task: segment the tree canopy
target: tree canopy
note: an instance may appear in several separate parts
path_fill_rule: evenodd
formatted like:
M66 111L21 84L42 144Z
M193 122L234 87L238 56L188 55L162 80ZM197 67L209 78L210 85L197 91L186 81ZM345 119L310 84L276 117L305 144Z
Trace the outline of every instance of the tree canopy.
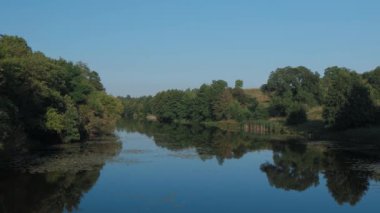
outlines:
M324 77L322 81L323 87L325 88L324 95L324 106L323 117L327 126L332 128L341 129L346 129L348 128L365 126L374 122L375 110L374 100L371 94L370 86L364 82L361 76L355 72L346 68L338 67L331 67L326 69Z
M318 105L320 102L320 78L317 72L314 73L306 67L300 66L296 67L289 67L279 68L275 71L271 73L267 82L267 84L262 85L262 90L266 93L270 95L271 99L268 112L271 116L288 116L287 120L287 124L298 124L306 122L307 118L306 113L307 108Z
M24 39L14 36L2 35L0 39L0 115L5 120L0 125L2 137L12 134L16 128L26 132L28 136L40 139L49 138L51 141L52 135L58 141L66 142L77 141L100 134L111 133L110 128L116 121L122 110L121 101L111 96L107 95L97 73L91 70L83 63L74 63L61 59L52 59L39 52L32 51Z
M189 90L170 90L159 92L153 97L132 98L128 97L122 98L125 108L125 114L135 118L138 114L144 118L150 114L157 116L159 120L164 122L183 121L199 122L206 121L216 121L232 119L238 120L240 121L252 118L258 104L256 99L248 96L241 87L244 81L238 80L234 88L229 88L227 82L222 80L212 81L212 84L203 84L200 88Z
M277 96L283 98L289 98L293 101L304 103L310 105L315 105L319 103L320 100L319 75L320 74L311 72L308 68L301 66L297 67L289 67L279 68L270 75L266 85L265 84L263 88L274 96Z

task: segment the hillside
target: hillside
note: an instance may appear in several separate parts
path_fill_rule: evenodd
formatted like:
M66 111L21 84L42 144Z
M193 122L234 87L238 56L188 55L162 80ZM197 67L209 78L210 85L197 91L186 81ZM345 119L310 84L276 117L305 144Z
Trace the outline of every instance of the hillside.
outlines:
M249 88L251 89L246 89L244 90L246 94L252 97L256 98L259 103L260 104L265 107L269 105L270 99L270 97L262 92L261 89L257 88Z

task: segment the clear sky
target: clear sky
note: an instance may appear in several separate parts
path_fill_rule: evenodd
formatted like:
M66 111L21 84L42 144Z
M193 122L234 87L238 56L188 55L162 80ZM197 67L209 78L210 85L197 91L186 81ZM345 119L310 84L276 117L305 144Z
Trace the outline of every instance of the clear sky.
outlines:
M130 95L134 96L154 94L160 90L175 88L183 89L197 87L212 80L221 79L228 81L232 86L235 79L243 79L246 87L257 87L264 83L270 73L278 67L304 65L315 71L322 73L326 67L334 65L345 66L361 72L373 69L380 64L380 0L213 0L32 0L0 0L0 33L23 36L34 50L38 50L53 58L61 57L74 61L83 61L99 73L108 92L115 95Z

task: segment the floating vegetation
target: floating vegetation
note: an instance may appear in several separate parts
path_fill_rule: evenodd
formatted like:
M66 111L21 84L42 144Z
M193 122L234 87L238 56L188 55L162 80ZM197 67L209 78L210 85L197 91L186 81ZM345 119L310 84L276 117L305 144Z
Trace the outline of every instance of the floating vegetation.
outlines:
M29 153L18 156L5 163L1 166L26 172L35 173L39 173L61 171L76 171L91 170L95 167L104 165L105 161L111 159L119 153L121 149L121 143L114 140L106 140L104 141L91 141L83 143L65 144L61 144L48 147L38 150L34 150L33 153Z

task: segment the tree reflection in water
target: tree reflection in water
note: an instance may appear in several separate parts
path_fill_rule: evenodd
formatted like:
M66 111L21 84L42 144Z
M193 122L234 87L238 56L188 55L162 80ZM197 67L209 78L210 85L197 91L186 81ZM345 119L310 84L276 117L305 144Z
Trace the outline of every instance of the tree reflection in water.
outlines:
M325 177L329 191L338 204L349 203L351 206L357 204L365 194L368 189L370 180L379 181L380 173L378 169L370 169L372 165L380 162L379 150L368 153L362 150L358 149L356 144L348 149L339 148L339 143L333 142L311 142L307 143L298 139L273 136L267 136L228 132L222 131L218 129L189 125L169 125L153 123L126 121L121 121L119 125L119 130L123 130L129 132L138 132L153 138L156 145L175 151L188 148L194 148L201 159L204 160L211 159L215 157L221 166L226 159L238 159L248 152L267 150L272 150L273 154L273 162L266 162L261 165L261 169L266 175L271 186L279 189L301 191L320 184L320 177ZM352 146L345 143L342 147Z
M121 151L121 143L114 141L87 144L83 148L83 144L65 145L70 147L65 147L59 150L54 150L53 154L38 159L38 162L32 162L23 169L34 172L19 172L9 169L0 172L0 212L42 212L51 213L77 210L81 199L84 194L89 191L99 178L100 172L106 160L116 155Z

